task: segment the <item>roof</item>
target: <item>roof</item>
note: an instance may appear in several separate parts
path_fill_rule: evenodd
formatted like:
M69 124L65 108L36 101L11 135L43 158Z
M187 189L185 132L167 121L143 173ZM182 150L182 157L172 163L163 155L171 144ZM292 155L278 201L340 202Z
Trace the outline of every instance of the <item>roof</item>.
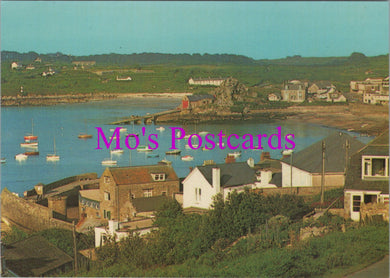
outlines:
M302 170L312 173L322 173L322 141L325 141L325 172L344 172L345 170L346 141L348 141L350 148L348 149L349 157L365 146L364 144L345 133L339 132L335 132L324 139L315 143L301 151L293 154L293 166ZM281 160L281 161L290 165L290 158L288 157Z
M273 170L274 173L276 169L277 170L281 170L281 164L280 160L274 159L263 159L265 160L258 162L260 163L255 164L255 166L256 168L261 170L265 169L269 169Z
M6 246L4 253L7 267L20 276L28 277L29 276L41 276L65 264L72 262L73 258L68 255L41 236L36 235Z
M345 189L365 190L380 191L385 194L389 193L389 179L378 179L364 180L361 178L362 168L362 155L378 155L389 156L389 130L386 131L367 144L367 146L362 149L351 157L350 164L346 174Z
M155 211L160 208L163 204L164 202L168 200L168 197L164 196L155 196L153 197L144 197L132 199L132 203L137 212L137 213L146 212L151 212Z
M218 77L220 78L212 78L208 77L210 78L189 78L195 81L223 81L227 78Z
M287 83L283 89L284 90L305 90L305 88L304 84L293 84L289 83L288 85Z
M205 99L214 99L214 96L207 94L199 94L195 95L191 95L187 96L188 100L191 101L197 101Z
M314 84L318 86L319 89L326 89L332 86L332 83L329 81L320 81L316 82L312 82L314 83L311 85L315 85Z
M120 223L120 229L117 231L119 231L138 230L143 229L154 227L154 220L150 218L147 218L145 219L133 221L125 222Z
M211 185L212 183L212 168L220 168L220 175L221 179L220 183L221 187L229 187L250 184L255 182L255 169L249 167L248 162L237 162L233 163L219 164L214 165L200 166L197 167L202 174Z
M89 199L89 200L100 201L100 189L91 189L87 190L80 190L79 192L81 197Z
M174 170L171 166L167 165L149 165L145 166L121 167L114 167L108 168L112 175L116 184L119 185L137 184L150 183L155 182L152 177L152 174L163 173L167 176L165 181L179 181L179 180Z
M275 92L268 94L268 96L273 95L280 97L281 97L281 93L279 92Z

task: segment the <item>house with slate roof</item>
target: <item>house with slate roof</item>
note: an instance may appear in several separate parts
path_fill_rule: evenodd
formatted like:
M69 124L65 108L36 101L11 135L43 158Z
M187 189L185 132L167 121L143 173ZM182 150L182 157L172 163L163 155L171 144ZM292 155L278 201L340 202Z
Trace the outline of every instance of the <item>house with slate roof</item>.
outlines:
M80 213L85 219L90 217L107 221L114 219L118 221L127 221L139 213L150 216L166 198L174 198L174 194L179 192L179 179L171 165L148 165L146 166L118 167L106 168L99 180L99 189L89 190L81 190L79 198Z
M281 160L282 166L282 187L321 187L322 167L322 141L325 141L325 170L324 187L343 187L345 182L345 172L348 161L346 157L350 158L352 154L356 152L364 146L364 144L345 133L339 132L335 132L324 139L292 155L292 168L291 165L291 157L285 158ZM292 170L292 180L291 177L291 168Z
M387 130L353 155L352 155L348 169L346 174L346 178L344 194L344 205L345 215L356 221L364 220L366 215L381 215L385 220L389 221L389 216L388 212L389 208L389 130Z
M183 181L183 208L193 208L210 209L214 196L221 193L225 199L231 191L235 190L239 191L243 191L245 187L253 187L256 180L256 172L250 162L233 162L235 163L220 164L201 166L195 167Z
M58 276L62 272L72 270L73 258L68 255L41 236L35 235L5 246L2 255L5 261L5 266L6 276L12 276L15 274L20 277ZM9 275L7 275L7 270L10 270Z
M214 100L214 96L207 94L200 94L196 95L190 95L186 96L183 98L181 108L184 109L191 109L209 104L211 104Z

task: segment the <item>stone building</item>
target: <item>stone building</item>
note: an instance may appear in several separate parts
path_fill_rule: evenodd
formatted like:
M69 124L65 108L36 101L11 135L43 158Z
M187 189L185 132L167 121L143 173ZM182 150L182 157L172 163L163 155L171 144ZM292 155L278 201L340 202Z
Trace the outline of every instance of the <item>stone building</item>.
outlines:
M283 87L282 91L281 89L282 101L293 102L302 102L305 100L306 94L307 84L297 80L293 80L293 81L286 82L283 86Z
M120 221L126 221L133 217L139 212L143 212L147 216L151 216L147 209L150 208L149 212L155 211L158 207L152 205L161 204L159 196L163 196L167 198L174 198L174 194L179 192L179 179L171 166L165 165L151 165L147 166L119 167L106 168L101 177L99 183L99 190L86 190L80 191L80 213L84 213L84 217L98 218L107 220L114 219Z

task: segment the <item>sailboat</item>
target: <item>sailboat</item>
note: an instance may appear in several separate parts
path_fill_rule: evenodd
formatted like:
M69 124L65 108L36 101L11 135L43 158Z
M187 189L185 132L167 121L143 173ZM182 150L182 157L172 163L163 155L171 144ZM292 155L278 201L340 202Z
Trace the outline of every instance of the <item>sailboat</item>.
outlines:
M38 138L38 136L34 135L33 130L33 118L32 121L32 130L31 134L28 134L25 136L24 137L25 142L30 142L32 140L37 140Z
M49 154L46 156L46 160L49 161L58 161L60 160L60 156L58 155L56 155L56 149L55 140L55 136L54 138L54 154Z
M131 133L127 136L132 137L136 137L140 134L136 133L135 134L134 127L134 121L132 124L132 133Z
M112 159L112 153L110 149L110 158L108 158L104 159L101 163L101 165L105 166L106 165L112 166L117 165L117 161Z
M86 132L84 133L80 133L78 136L79 139L88 139L92 138L92 135L87 133L87 126L85 121L85 128Z

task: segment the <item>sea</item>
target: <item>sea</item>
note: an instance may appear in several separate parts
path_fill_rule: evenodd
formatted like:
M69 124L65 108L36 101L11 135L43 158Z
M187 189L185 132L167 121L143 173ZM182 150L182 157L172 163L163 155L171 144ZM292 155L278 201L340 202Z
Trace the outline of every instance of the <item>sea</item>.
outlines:
M254 158L255 164L259 161L262 152L270 152L272 158L280 159L282 155L282 149L272 149L268 144L268 140L262 140L262 150L242 149L242 143L250 137L243 138L245 134L251 134L255 138L254 145L258 146L256 138L260 134L270 136L277 133L280 126L283 150L286 144L285 137L289 134L294 134L295 153L339 130L334 128L304 123L293 123L288 121L268 122L241 122L205 123L182 125L178 124L122 125L128 131L121 133L120 146L125 152L110 156L110 151L100 138L100 143L98 147L98 126L102 129L107 138L114 134L109 130L117 127L108 123L134 115L143 115L173 109L179 105L181 100L177 98L163 97L134 98L118 99L74 104L64 104L53 106L25 107L1 107L1 158L6 158L6 163L1 164L1 189L6 188L22 196L23 192L32 188L39 183L47 184L63 178L79 174L94 172L100 176L106 167L101 164L104 159L111 158L117 161L117 167L145 165L154 165L164 159L170 160L175 171L179 177L186 177L189 173L191 168L202 165L206 160L212 160L216 163L224 163L226 156L231 152L241 151L241 155L235 161L246 161L250 158ZM226 137L222 139L225 144L225 149L221 149L217 146L211 150L201 150L205 143L203 135L201 147L197 150L186 148L189 139L175 140L176 147L181 150L181 155L175 156L164 154L172 148L172 141L177 134L177 130L173 133L174 128L182 128L188 134L198 134L204 132L217 135L222 131L226 135L236 134L239 139L232 139L232 146L240 145L238 149L232 150L226 144ZM20 146L24 141L24 135L31 133L33 128L33 134L38 136L38 146L39 156L30 156L24 161L14 160L16 155L30 150ZM131 150L126 147L125 141L127 133L139 133L139 145L149 145L154 148L157 144L151 144L150 137L158 143L158 147L150 153L139 152L135 149ZM46 162L46 155L54 153L54 141L56 153L60 156L60 160L55 162ZM78 134L86 132L93 135L92 139L83 140L78 138ZM357 134L349 133L365 143L372 139L371 137L361 137ZM180 157L189 155L193 157L193 161L183 161ZM130 147L134 148L136 143L134 138L128 138ZM278 145L277 136L273 136L273 147ZM200 143L197 138L192 140L193 145ZM165 127L165 131L157 130L160 126ZM151 153L159 157L147 157ZM112 143L111 148L117 147ZM291 143L286 146L291 147Z

